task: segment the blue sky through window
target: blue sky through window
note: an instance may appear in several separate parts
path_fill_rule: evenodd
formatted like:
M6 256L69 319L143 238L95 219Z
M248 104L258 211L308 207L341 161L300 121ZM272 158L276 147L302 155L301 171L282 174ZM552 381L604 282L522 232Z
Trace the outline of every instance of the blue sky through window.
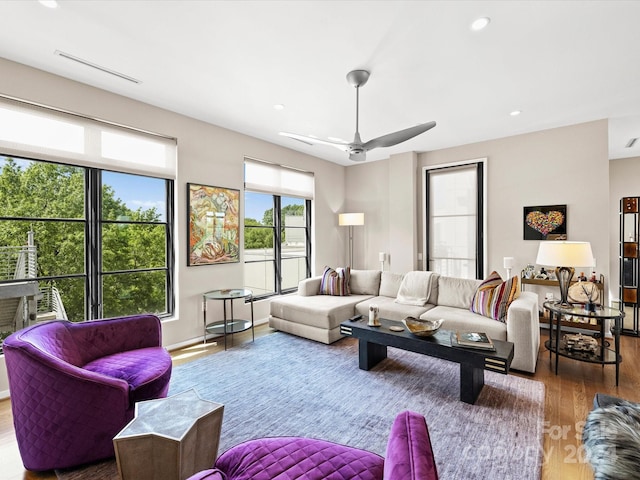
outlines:
M160 215L162 220L166 220L165 201L165 193L164 180L132 174L103 171L102 180L104 185L108 185L114 190L115 198L119 198L132 210L155 208ZM252 218L258 221L262 221L265 211L273 207L272 195L249 192L245 192L245 218ZM294 204L304 204L304 199L282 196L281 201L282 207ZM15 162L22 168L27 168L33 161L14 158ZM5 157L0 156L0 169L5 165Z
M134 211L140 208L144 210L155 207L163 222L166 218L165 197L165 180L137 175L103 171L102 180L104 185L109 185L114 191L115 198L118 198L125 203L127 207ZM15 162L20 168L25 169L35 161L12 157ZM0 156L0 170L5 165L7 156Z
M264 216L264 212L273 207L273 196L268 194L264 194L246 191L244 196L245 202L245 211L244 218L251 218L261 222ZM283 208L289 205L304 205L304 200L299 198L287 197L282 196L281 199L281 207Z
M165 203L165 181L161 179L130 174L119 173L104 171L102 175L102 179L103 185L109 185L114 191L115 198L119 198L132 210L155 208L162 220L166 220Z

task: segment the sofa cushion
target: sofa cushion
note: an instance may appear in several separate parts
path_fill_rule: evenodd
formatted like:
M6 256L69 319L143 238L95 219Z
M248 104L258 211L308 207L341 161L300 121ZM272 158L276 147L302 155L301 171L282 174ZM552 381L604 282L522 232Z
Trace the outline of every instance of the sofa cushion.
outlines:
M401 304L421 306L426 304L429 297L433 278L432 277L432 273L427 271L412 271L405 274L401 284L396 298L396 302Z
M373 304L377 305L379 310L379 316L386 319L400 321L409 315L417 318L429 309L433 308L434 305L427 304L423 306L415 306L396 303L394 298L379 296L377 297L373 297L357 304L356 307L356 312L368 318L369 306Z
M476 331L486 333L490 338L500 340L507 340L507 328L505 324L472 312L467 309L463 309L455 307L448 307L439 305L423 313L419 318L423 319L436 320L441 318L445 320L441 327L443 330L458 331Z
M346 320L354 314L355 305L371 297L364 295L336 296L320 295L308 296L289 295L273 298L270 304L270 315L301 324L319 328L328 329L339 328L340 323Z
M163 347L151 347L135 350L127 351L102 357L86 364L83 369L126 381L130 387L130 394L133 402L156 398L168 383L171 375L172 365L170 354Z
M322 295L348 296L350 293L349 289L350 271L350 267L340 268L333 269L333 268L327 266L324 270L321 280L319 294Z
M189 477L188 480L226 480L224 473L219 470L214 468L215 469L209 469L201 471Z
M494 271L478 286L470 308L471 311L502 322L506 322L508 307L513 300L518 297L520 292L518 276L514 276L504 282L499 274Z
M397 296L404 274L388 272L381 272L381 276L379 294L381 296L395 298Z
M351 274L349 287L352 294L365 295L378 295L381 279L381 272L378 270L351 270Z
M299 437L273 437L250 440L235 446L223 453L215 462L215 467L226 473L226 480L271 479L296 479L317 480L332 479L377 480L382 478L385 460L377 454L323 440Z
M453 277L440 276L438 282L438 294L437 305L461 308L468 310L470 307L477 287L481 282L480 280L459 278Z
M427 426L424 416L414 412L404 411L397 416L392 426L386 450L383 479L388 480L438 480L438 475Z

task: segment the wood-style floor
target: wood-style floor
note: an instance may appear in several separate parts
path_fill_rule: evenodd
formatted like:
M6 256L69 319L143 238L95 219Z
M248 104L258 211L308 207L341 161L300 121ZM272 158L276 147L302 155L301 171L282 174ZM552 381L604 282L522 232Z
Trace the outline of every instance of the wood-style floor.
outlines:
M583 423L592 406L593 398L596 392L603 392L640 402L640 338L623 336L621 340L623 360L620 371L620 387L615 387L615 366L601 366L560 358L559 372L556 377L548 352L543 345L547 338L547 330L542 330L541 345L536 373L530 375L513 372L513 374L543 382L546 386L544 454L542 480L593 480L592 470L585 460L580 435ZM37 473L26 471L21 463L14 434L9 400L2 400L0 404L0 478L8 480L56 479L54 472ZM211 343L204 346L200 344L172 352L174 364L184 363L199 357L222 351L222 347ZM267 325L256 327L256 336L267 335L273 332ZM250 341L250 333L236 334L234 341Z

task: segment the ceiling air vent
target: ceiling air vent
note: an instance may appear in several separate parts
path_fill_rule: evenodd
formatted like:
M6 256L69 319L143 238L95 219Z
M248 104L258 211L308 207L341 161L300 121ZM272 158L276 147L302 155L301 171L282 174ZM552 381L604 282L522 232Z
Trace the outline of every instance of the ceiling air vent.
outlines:
M634 138L631 138L627 143L625 146L625 148L631 148L635 144L638 139L638 137Z
M81 64L98 70L103 72L117 77L131 82L137 84L141 84L141 81L127 75L121 73L102 66L96 64L75 56L58 50L55 50L54 54L66 59L74 61Z

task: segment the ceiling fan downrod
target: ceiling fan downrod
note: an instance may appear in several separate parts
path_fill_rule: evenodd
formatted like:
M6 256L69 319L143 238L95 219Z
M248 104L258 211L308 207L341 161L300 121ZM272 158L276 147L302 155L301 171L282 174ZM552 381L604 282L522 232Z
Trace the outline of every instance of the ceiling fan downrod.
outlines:
M346 77L349 84L356 88L356 130L354 139L354 143L358 144L362 143L359 132L359 88L367 83L371 72L364 70L353 70L348 73Z

